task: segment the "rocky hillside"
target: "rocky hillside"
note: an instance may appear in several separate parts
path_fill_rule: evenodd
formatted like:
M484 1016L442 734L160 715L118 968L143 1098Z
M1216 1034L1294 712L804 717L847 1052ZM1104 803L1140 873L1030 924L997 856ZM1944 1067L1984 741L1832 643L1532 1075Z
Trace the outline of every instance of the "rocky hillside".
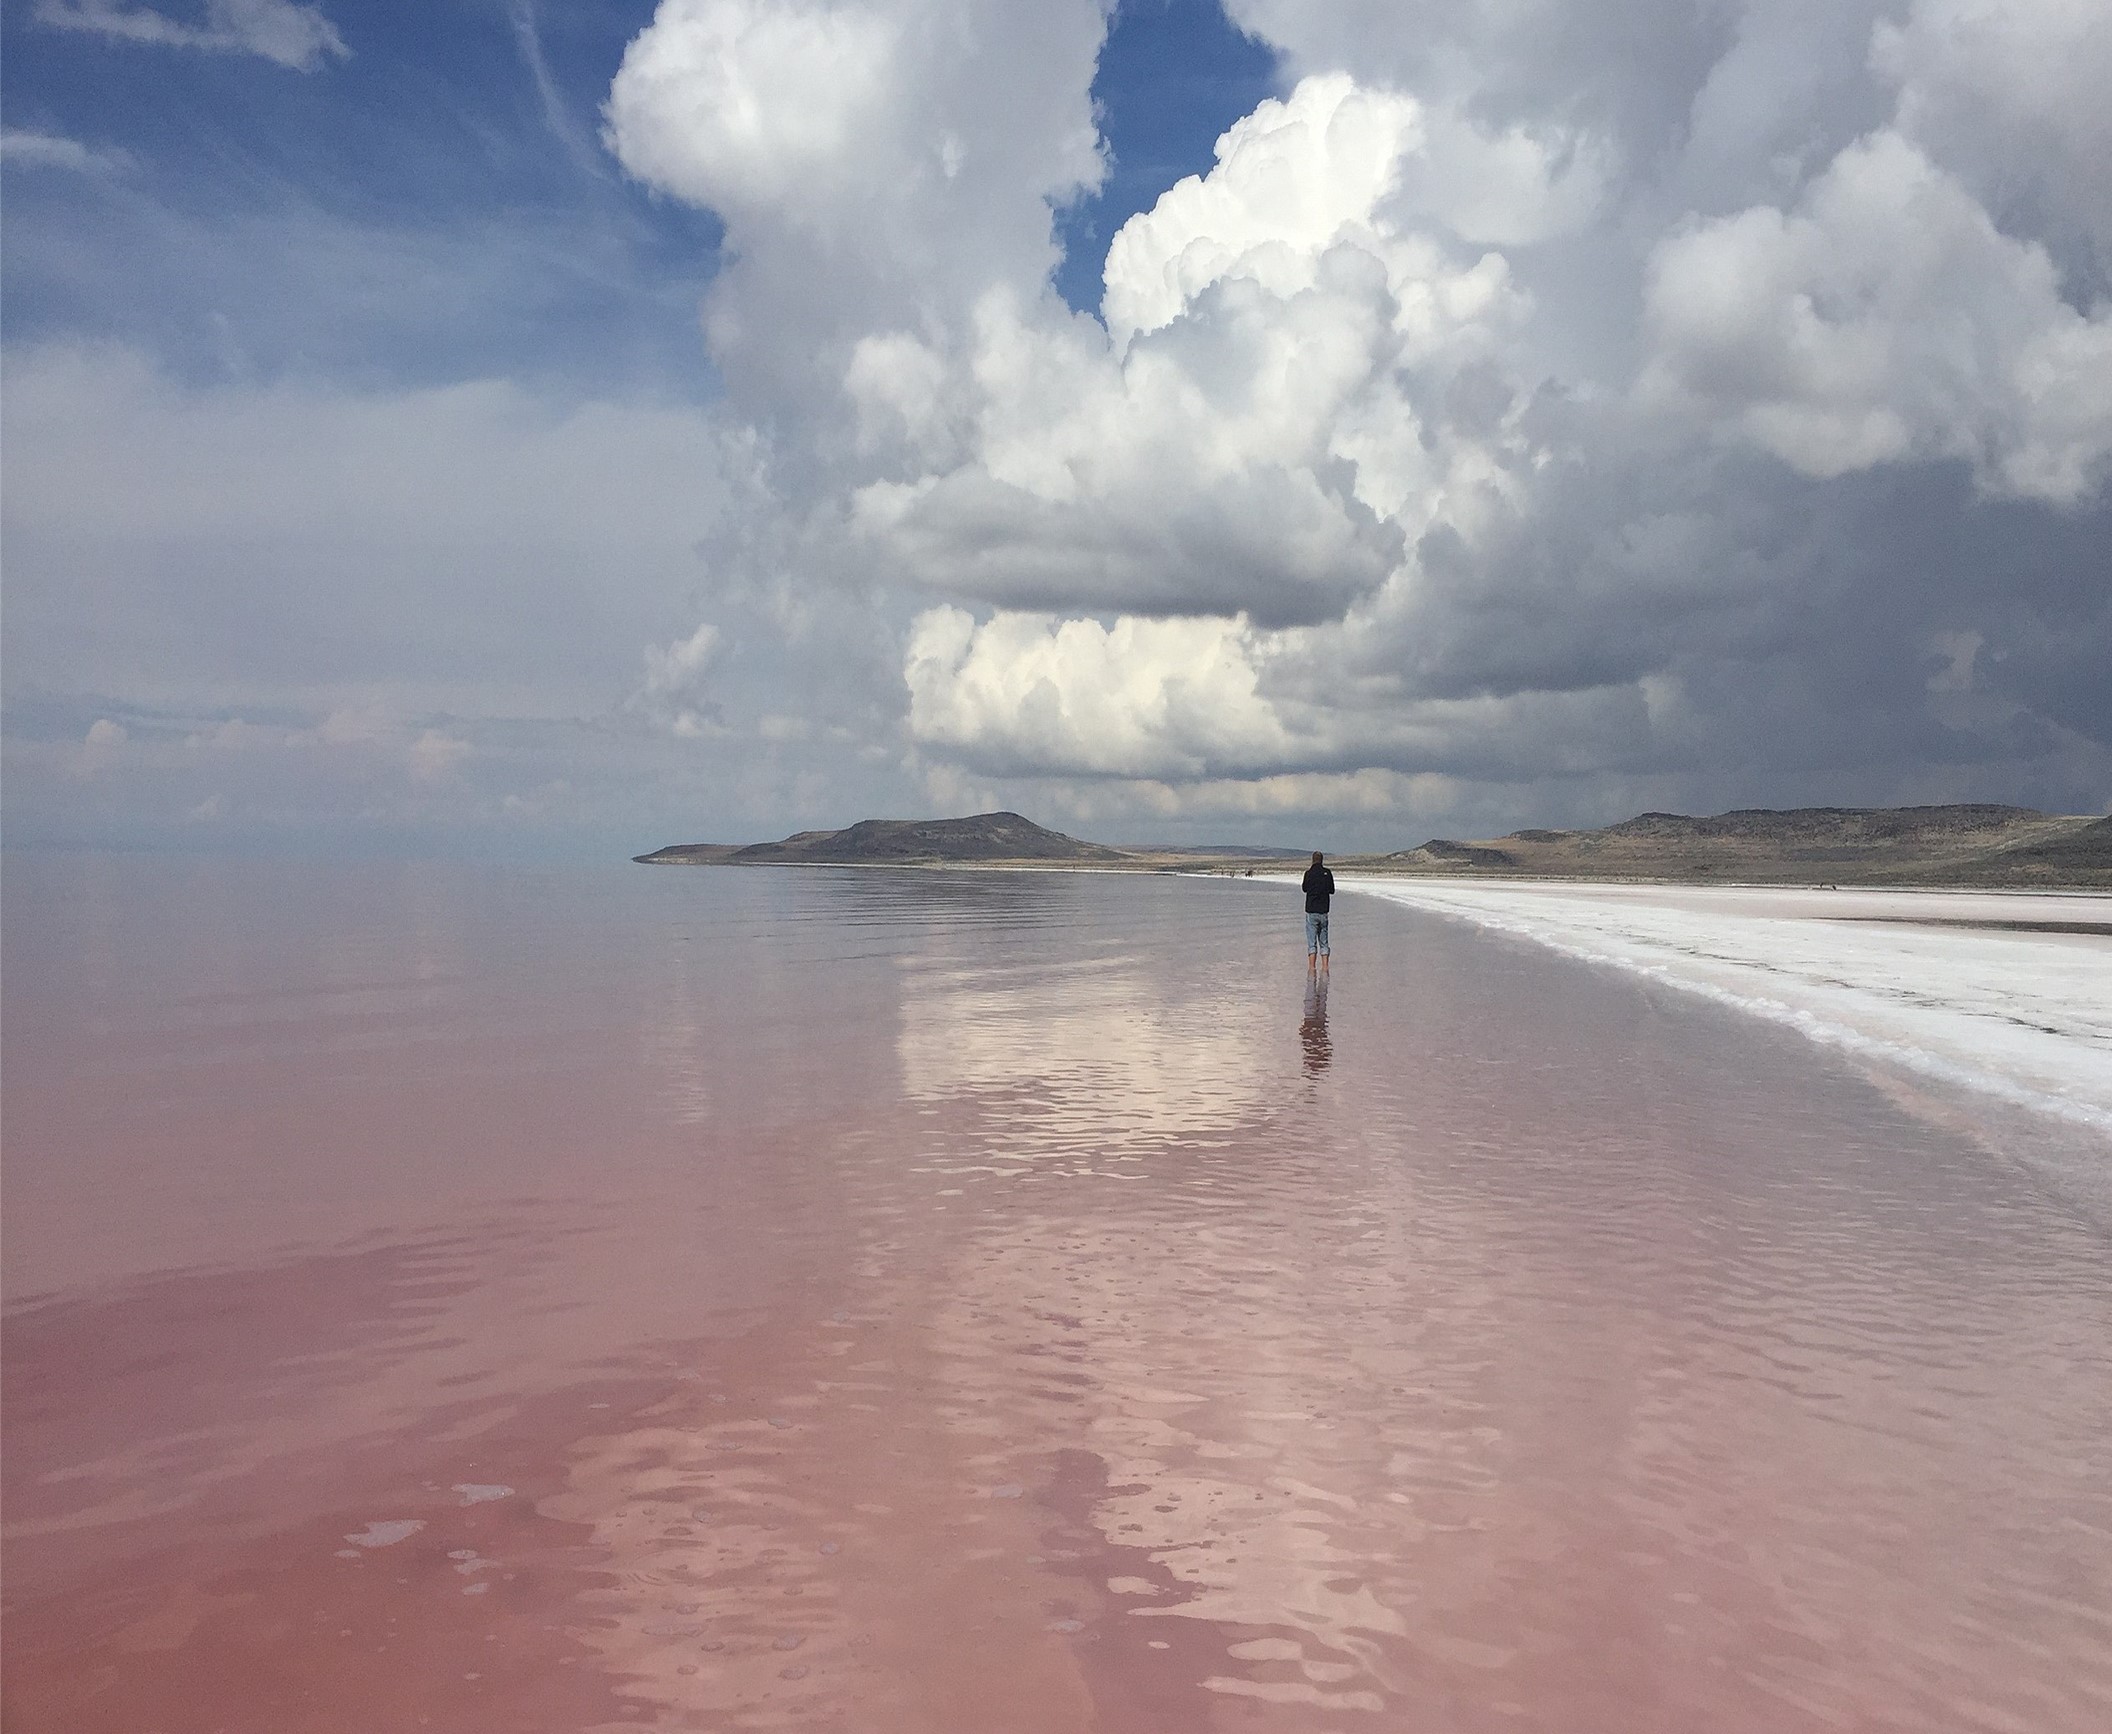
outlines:
M2014 806L1965 804L1881 809L1740 810L1706 817L1653 812L1591 831L1528 830L1470 844L1442 838L1370 862L1382 870L1437 873L1759 882L2032 885L2112 885L2112 819L2094 815L2052 815Z
M1076 839L1037 824L1014 812L997 812L965 818L937 820L865 820L841 830L801 832L775 842L746 845L678 844L633 859L646 864L806 865L932 865L1013 862L1067 862L1115 865L1132 861L1125 852Z

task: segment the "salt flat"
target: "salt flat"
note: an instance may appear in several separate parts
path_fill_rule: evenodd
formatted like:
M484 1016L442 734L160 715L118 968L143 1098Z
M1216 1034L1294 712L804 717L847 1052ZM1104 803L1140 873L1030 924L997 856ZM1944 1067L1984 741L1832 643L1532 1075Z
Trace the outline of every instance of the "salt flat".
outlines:
M1973 923L2112 928L2112 895L1854 890L1343 877L1342 889L1442 914L1672 985L1801 1029L1811 1037L2112 1134L2112 932L2034 931Z

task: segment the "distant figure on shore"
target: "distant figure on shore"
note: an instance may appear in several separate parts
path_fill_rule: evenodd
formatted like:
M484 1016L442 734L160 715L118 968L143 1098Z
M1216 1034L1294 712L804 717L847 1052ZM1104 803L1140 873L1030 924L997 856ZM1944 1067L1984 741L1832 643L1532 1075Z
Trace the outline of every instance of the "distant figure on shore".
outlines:
M1335 890L1335 882L1331 871L1325 866L1322 853L1314 851L1311 864L1301 882L1305 898L1305 928L1309 973L1331 966L1329 923L1330 900Z

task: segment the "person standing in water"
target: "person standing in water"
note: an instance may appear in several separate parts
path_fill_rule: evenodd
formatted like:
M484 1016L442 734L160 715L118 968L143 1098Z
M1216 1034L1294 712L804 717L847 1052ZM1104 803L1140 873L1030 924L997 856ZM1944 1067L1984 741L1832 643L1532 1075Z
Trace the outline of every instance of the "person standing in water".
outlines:
M1330 900L1335 890L1334 876L1324 863L1322 852L1314 851L1311 864L1301 882L1305 898L1305 926L1309 974L1323 967L1331 967L1329 921Z

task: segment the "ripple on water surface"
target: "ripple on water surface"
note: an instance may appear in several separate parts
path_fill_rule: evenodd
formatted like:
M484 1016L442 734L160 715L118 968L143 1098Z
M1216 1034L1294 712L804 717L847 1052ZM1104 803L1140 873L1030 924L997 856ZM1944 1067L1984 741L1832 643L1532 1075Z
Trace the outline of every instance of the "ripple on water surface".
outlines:
M2097 1731L2112 1717L2112 1263L2104 1233L1985 1146L1795 1034L1412 913L1344 901L1333 977L1307 986L1293 898L1242 885L1086 875L349 869L317 881L152 873L110 863L28 887L42 922L10 925L9 1674L25 1728L442 1726L1126 1731L1879 1729Z

